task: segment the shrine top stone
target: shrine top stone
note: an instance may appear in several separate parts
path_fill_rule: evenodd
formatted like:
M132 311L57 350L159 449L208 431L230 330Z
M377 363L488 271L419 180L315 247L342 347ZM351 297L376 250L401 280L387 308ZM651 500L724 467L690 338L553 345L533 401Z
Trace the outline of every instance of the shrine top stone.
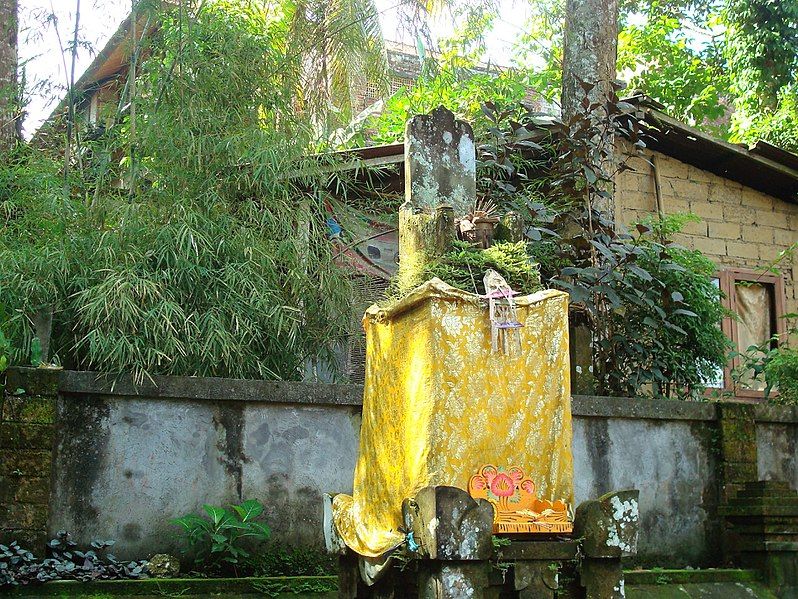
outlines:
M464 216L472 210L476 197L476 161L473 128L466 122L455 118L454 114L442 105L427 115L418 115L407 121L405 137L405 201L412 208L425 211L433 210L440 206L452 206L456 218Z

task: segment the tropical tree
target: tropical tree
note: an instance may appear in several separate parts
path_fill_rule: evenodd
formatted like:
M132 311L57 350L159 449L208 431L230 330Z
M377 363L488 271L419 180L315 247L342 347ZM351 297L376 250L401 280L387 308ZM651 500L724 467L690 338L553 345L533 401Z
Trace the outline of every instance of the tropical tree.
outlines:
M7 149L19 138L19 110L17 98L17 22L18 6L17 0L0 0L0 150Z

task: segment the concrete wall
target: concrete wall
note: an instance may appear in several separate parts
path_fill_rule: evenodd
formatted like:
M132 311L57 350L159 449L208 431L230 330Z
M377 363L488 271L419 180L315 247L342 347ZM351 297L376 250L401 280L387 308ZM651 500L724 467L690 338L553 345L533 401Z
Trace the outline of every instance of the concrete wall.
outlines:
M687 247L699 250L723 268L762 269L776 259L779 253L798 240L798 204L789 203L687 164L655 151L658 160L664 209L667 214L691 212L701 218L701 222L687 224L683 234L677 236L676 240ZM619 221L627 225L656 213L656 199L652 166L637 156L628 163L635 169L618 174L616 181L616 199ZM798 312L798 257L789 256L778 265L785 277L786 312Z
M78 539L113 538L117 555L129 557L176 549L175 529L169 519L200 510L204 503L218 505L256 497L266 505L266 518L276 538L296 544L320 544L321 494L330 491L351 492L360 423L360 407L347 402L348 397L325 395L328 405L313 404L311 395L326 386L299 385L303 395L286 404L270 383L171 378L172 388L135 397L130 389L116 388L114 393L74 393L88 381L79 380L58 398L51 511L49 531L68 530ZM109 391L107 384L88 383L98 391Z
M756 412L757 446L757 469L760 480L781 480L786 481L794 488L798 488L798 407L757 406Z
M714 549L719 541L719 525L715 515L718 502L717 460L712 446L715 430L713 405L705 404L681 404L691 409L681 416L670 411L675 402L606 398L597 401L584 398L574 398L574 465L575 499L577 504L610 491L631 488L639 489L641 519L638 562L648 565L716 565L719 557ZM628 409L628 402L636 402L639 410L633 415Z
M267 507L267 519L277 539L286 544L321 545L321 493L351 491L358 444L362 388L355 386L169 377L155 377L155 383L135 387L129 379L105 380L92 373L63 372L47 385L58 389L52 450L37 448L23 450L44 463L16 460L20 464L39 464L35 472L11 475L9 456L22 454L2 449L0 531L22 539L19 516L31 512L24 499L29 476L42 483L52 463L49 508L38 495L36 513L48 514L47 531L69 530L78 541L117 539L115 554L130 558L177 549L176 529L169 520L201 509L203 503L222 504L258 497ZM692 566L719 565L720 522L716 508L735 477L785 480L798 488L798 408L705 403L577 396L573 398L575 491L577 503L612 490L639 488L642 523L638 562L645 565ZM29 394L5 401L3 413L49 419L37 387L40 370L9 374L9 388L24 387ZM741 435L740 424L757 435ZM752 459L751 473L740 467Z
M175 529L168 520L200 509L203 503L221 504L256 497L267 506L267 519L277 538L291 544L322 544L320 495L326 491L351 492L360 421L361 387L166 377L156 377L157 386L134 387L129 381L106 381L88 373L67 372L62 376L58 401L49 531L68 530L81 542L101 538L116 538L115 554L131 558L176 548ZM641 490L642 534L640 542L640 562L703 565L716 563L717 531L712 518L717 502L716 466L712 446L715 405L628 399L576 397L573 401L576 502L630 486Z

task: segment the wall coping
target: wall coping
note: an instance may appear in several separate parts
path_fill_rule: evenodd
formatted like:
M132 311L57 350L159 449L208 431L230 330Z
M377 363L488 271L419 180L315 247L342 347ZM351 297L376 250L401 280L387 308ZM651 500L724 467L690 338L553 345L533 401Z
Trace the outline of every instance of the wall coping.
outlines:
M697 402L641 398L594 396L574 395L572 399L572 412L573 416L637 419L702 421L712 421L717 419L717 404L713 402Z
M120 397L142 397L179 400L246 401L320 405L339 405L362 406L362 386L352 385L261 380L251 380L203 377L167 376L156 375L137 385L130 374L110 375L89 371L78 371L62 370L59 376L58 392L67 395L108 395ZM20 375L23 380L29 378L36 368L9 369L9 378L13 382Z
M117 397L147 397L161 399L205 401L241 401L309 405L362 406L363 385L194 377L156 375L140 384L135 384L130 374L110 375L97 372L24 368L8 369L8 388L38 386L43 379L66 395L109 395ZM696 421L717 421L719 402L694 402L674 400L576 395L572 399L572 414L577 417ZM755 404L754 413L756 422L785 423L798 423L798 407Z
M788 406L768 404L754 404L754 419L756 422L769 423L789 423L798 424L798 406Z

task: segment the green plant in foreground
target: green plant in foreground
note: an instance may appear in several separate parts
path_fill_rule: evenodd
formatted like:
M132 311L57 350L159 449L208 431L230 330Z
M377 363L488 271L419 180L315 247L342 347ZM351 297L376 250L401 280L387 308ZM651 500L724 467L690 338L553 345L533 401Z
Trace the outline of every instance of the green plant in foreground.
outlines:
M798 405L798 350L789 347L778 350L771 356L764 369L765 376L769 390L773 387L777 387L779 393L777 397L771 398L774 403Z
M65 531L61 531L47 543L47 558L38 558L14 541L7 545L0 544L0 589L17 586L35 585L57 580L73 580L83 582L90 582L102 580L138 579L146 577L147 565L145 561L121 562L105 550L113 545L114 541L93 541L88 549L82 550Z
M798 326L787 326L786 342L775 335L761 344L748 347L746 351L739 354L732 353L741 357L741 363L731 374L737 384L765 379L765 398L774 403L788 405L798 405L798 349L790 345L790 338L798 334ZM798 317L798 313L788 313L783 316L789 323ZM772 394L773 390L777 390L778 394Z
M203 508L210 519L196 514L190 514L173 520L173 524L182 527L189 550L194 556L194 562L197 566L207 569L224 569L231 568L237 576L240 567L249 561L251 554L245 546L245 542L265 542L270 536L270 529L265 523L256 520L263 512L263 505L258 501L253 499L245 501L239 505L229 505L230 509L205 504Z

